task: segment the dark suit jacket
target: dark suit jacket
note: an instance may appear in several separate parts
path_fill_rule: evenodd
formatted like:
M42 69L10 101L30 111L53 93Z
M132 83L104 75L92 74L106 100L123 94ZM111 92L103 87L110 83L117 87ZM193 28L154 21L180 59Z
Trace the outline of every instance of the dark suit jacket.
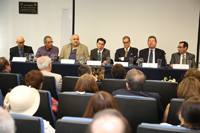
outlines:
M23 76L20 74L18 74L20 79L20 85L25 85ZM10 73L6 71L1 71L3 72L0 72L1 73ZM13 74L15 74L14 72ZM11 74L12 74L12 73L11 72Z
M173 54L172 53L170 64L180 64L180 60L181 56L180 58L181 54L178 52ZM195 62L195 55L190 53L186 52L186 62L188 60L192 60L192 67L196 67Z
M19 57L20 55L19 54L19 50L18 46L16 46L11 48L10 49L10 60L14 59L12 58L15 57ZM23 55L24 57L24 53L33 53L32 47L24 45L24 48Z
M140 92L128 90L126 89L118 89L120 90L113 91L112 94L114 96L118 94L121 95L128 95L137 96L150 97L155 98L157 102L157 106L158 114L159 121L162 121L163 116L164 112L164 110L160 100L161 100L160 95L157 93Z
M129 51L127 55L127 57L125 57L123 56L125 56L125 52L124 48L117 49L115 55L115 61L122 61L118 59L120 58L119 57L124 57L124 60L124 62L129 62L129 57L134 57L134 63L136 63L138 56L138 49L133 47L130 47Z
M166 66L165 51L161 50L162 49L155 48L155 63L157 63L157 59L162 59L162 64L160 65L165 66ZM149 54L149 48L144 49L140 50L139 54L139 58L143 58L144 62L147 63Z
M90 59L93 60L98 60L98 56L97 53L98 49L96 48L92 50L91 49L90 55ZM108 60L105 58L110 57L110 50L109 50L105 48L104 49L102 53L102 63L104 60Z

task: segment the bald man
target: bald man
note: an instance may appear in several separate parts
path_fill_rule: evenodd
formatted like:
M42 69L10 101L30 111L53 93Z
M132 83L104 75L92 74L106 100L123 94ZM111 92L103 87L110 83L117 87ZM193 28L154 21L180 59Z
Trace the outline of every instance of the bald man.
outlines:
M90 60L89 55L88 49L87 46L84 45L79 42L79 36L75 34L73 35L72 36L70 40L72 42L64 46L63 47L60 54L59 59L60 62L62 58L63 59L72 59L77 60L79 59L81 55L85 57L86 60Z
M24 45L25 40L24 39L22 36L18 36L16 40L16 42L18 46L17 46L10 48L10 60L14 59L12 58L15 57L24 57L24 53L33 53L32 47Z

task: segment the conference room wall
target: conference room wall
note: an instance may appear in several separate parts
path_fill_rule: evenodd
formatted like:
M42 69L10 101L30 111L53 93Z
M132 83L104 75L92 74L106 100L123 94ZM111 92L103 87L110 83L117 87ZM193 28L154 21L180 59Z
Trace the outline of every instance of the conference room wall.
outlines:
M59 47L60 51L61 51L63 41L62 37L64 33L66 41L64 43L66 44L70 42L70 37L67 37L68 33L71 37L71 31L62 31L63 12L64 8L66 11L67 9L71 10L72 8L72 0L26 0L26 2L38 2L38 14L35 15L31 14L19 14L19 10L18 8L19 4L19 0L0 0L0 56L4 56L8 58L9 58L9 48L10 48L17 45L16 42L16 37L19 36L23 36L25 39L25 45L27 45L32 46L35 54L38 48L44 45L43 40L43 38L47 35L48 35L52 36L54 43L55 46ZM65 18L64 22L68 21ZM68 26L71 23L67 23ZM72 17L70 16L64 16L67 17Z
M96 47L96 39L100 37L105 38L107 42L105 47L111 50L111 56L113 59L116 49L123 47L122 38L126 35L130 36L131 40L131 46L138 48L140 50L147 47L147 40L150 35L156 36L158 41L157 48L163 49L166 53L167 63L169 63L171 58L171 54L177 51L178 42L185 40L189 43L189 47L188 51L196 55L197 47L198 24L199 18L200 4L200 0L116 0L76 0L75 21L75 31L80 37L81 42L88 46L89 50L90 50Z

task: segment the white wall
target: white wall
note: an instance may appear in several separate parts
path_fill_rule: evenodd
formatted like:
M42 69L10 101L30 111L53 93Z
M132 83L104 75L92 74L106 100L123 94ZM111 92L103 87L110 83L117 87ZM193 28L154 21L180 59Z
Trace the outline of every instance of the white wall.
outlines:
M138 48L139 50L147 47L147 38L151 35L156 36L158 41L157 47L165 50L168 64L171 58L171 54L177 51L178 42L184 40L189 43L189 47L188 52L194 53L196 56L197 41L198 27L200 4L200 0L76 0L75 32L80 36L80 42L88 46L89 50L90 50L96 47L96 42L97 38L101 37L105 38L107 42L105 47L111 50L111 56L113 59L116 49L123 47L122 40L123 36L127 35L131 37L131 46Z
M19 36L23 36L25 39L25 45L28 45L33 47L34 53L37 53L36 52L39 47L44 45L43 43L43 39L46 35L50 35L53 39L54 43L55 46L59 47L59 48L61 52L61 23L62 9L68 9L72 8L72 0L26 0L26 2L30 1L31 2L38 2L38 13L37 15L25 14L19 14L18 4L19 0L0 0L0 57L3 56L9 58L9 48L18 45L14 42L16 42L16 37ZM69 37L67 37L69 42L65 42L66 44L70 42ZM66 33L70 33L71 35L71 31L66 31Z

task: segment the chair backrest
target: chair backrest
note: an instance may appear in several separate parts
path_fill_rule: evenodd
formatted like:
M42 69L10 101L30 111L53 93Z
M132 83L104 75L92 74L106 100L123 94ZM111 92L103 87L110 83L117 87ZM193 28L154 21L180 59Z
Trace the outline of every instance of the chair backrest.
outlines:
M91 97L95 94L93 93L78 94L75 92L63 92L65 93L60 93L59 95L59 99L58 110L57 117L58 119L63 117L64 116L82 117L86 109Z
M38 91L40 95L40 103L39 107L37 111L34 115L34 116L38 116L41 117L46 120L49 121L52 127L55 127L55 124L56 120L51 107L51 95L49 91L43 90L38 90Z
M157 105L156 99L147 97L135 96L117 95L113 97L116 101L120 111L122 114L128 121L132 129L132 132L135 133L138 125L142 123L142 122L157 123L158 123Z
M4 107L3 106L3 100L1 90L0 88L0 106Z
M184 101L184 99L174 98L172 99L171 99L169 111L167 119L167 123L169 123L173 125L180 125L180 120L178 119L178 115L177 114L181 106Z
M125 89L126 87L126 80L122 79L103 79L102 82L100 90L103 91L105 91L111 94L113 91L120 89Z
M199 133L200 131L200 130L192 130L184 127L170 126L166 125L154 124L143 123L141 124L137 127L137 133Z
M24 115L12 114L10 115L14 118L16 127L17 127L16 129L16 133L27 133L25 132L32 133L44 133L44 127L43 118L39 117L30 116Z
M72 133L83 133L86 129L88 125L92 122L92 119L88 118L74 117L62 117L64 118L60 119L56 122L56 133L65 133L63 132Z
M79 77L71 76L64 76L62 82L62 87L61 92L68 91L74 91L76 84L77 80L78 82Z
M170 100L173 98L177 98L177 83L171 82L162 81L150 80L146 80L145 86L144 87L143 92L154 92L159 94L161 98L161 102L163 106L164 110L169 102L170 104Z
M48 90L51 94L51 95L54 99L58 100L58 93L56 83L55 77L51 76L44 76L44 82L42 90Z
M4 73L0 73L0 88L2 91L3 96L5 96L10 88L11 89L12 89L17 86L20 85L20 79L18 74Z

